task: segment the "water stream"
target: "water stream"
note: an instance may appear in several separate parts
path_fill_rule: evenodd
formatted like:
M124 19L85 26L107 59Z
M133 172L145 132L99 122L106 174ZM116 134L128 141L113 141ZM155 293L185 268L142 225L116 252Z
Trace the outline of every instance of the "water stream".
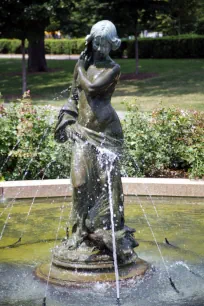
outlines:
M107 166L108 183L109 201L110 210L111 222L112 235L113 251L114 268L115 272L116 289L116 293L118 304L119 302L120 296L119 277L118 265L117 258L116 240L115 235L114 213L113 206L112 186L111 175L113 168L114 158L112 161L111 158L109 162L108 160L106 167ZM109 163L110 161L110 165Z

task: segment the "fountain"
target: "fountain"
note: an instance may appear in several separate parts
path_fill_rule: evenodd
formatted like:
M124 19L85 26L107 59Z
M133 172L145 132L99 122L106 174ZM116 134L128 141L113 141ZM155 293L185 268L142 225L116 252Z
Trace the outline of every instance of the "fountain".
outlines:
M48 264L41 265L37 270L37 275L42 278L47 279L52 283L67 285L77 285L100 281L116 281L117 289L117 296L119 300L119 279L127 279L144 274L148 267L148 263L139 258L133 249L139 245L133 235L135 230L125 225L124 218L123 195L119 162L119 158L122 153L123 137L121 125L118 117L110 102L111 98L120 75L120 67L109 56L109 51L118 49L121 41L117 36L115 26L108 20L98 22L93 26L90 34L86 38L86 48L76 64L70 96L66 105L61 109L55 135L55 139L60 142L64 142L71 138L74 142L72 154L71 176L73 189L72 201L73 205L70 222L71 234L60 246L56 246L53 250L52 267Z
M111 105L110 101L120 74L120 67L108 57L110 50L119 47L120 43L114 25L106 20L95 24L86 39L86 47L75 68L71 93L67 103L60 112L55 134L56 141L64 142L72 138L73 144L71 175L73 188L72 203L65 199L37 199L39 186L30 202L16 199L21 190L17 191L15 198L1 202L0 223L0 277L0 305L9 306L39 306L43 305L54 306L64 306L115 305L113 298L117 297L116 305L131 306L202 306L204 298L203 239L203 200L179 198L176 202L169 198L153 198L149 195L150 201L135 194L130 204L126 198L126 226L124 219L124 202L119 163L123 145L123 135L118 117ZM137 235L140 243L139 254L143 260L138 257L134 249L139 245L134 236L135 228L139 228ZM70 217L67 229L63 228L69 213ZM66 237L62 239L66 229ZM4 214L8 210L7 218Z

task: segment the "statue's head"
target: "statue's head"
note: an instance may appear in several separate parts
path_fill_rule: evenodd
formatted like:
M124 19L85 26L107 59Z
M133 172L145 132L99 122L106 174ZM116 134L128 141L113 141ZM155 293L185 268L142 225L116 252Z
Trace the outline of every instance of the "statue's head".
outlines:
M119 48L122 41L118 38L116 29L113 23L107 20L103 20L98 22L92 27L90 34L86 36L86 43L88 43L92 42L92 46L94 51L97 51L105 55L108 55L111 50L115 50Z

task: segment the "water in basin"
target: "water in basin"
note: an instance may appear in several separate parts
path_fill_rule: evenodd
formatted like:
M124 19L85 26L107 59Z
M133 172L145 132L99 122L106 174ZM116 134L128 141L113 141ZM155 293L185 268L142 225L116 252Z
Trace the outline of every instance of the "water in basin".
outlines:
M137 229L136 237L140 244L136 251L138 256L152 264L152 269L143 277L121 284L120 292L121 298L121 305L128 306L158 306L162 305L169 306L204 306L204 241L203 237L204 227L204 199L190 198L165 198L161 197L152 199L157 208L158 218L149 197L127 197L125 203L126 225ZM66 199L59 198L49 199L36 199L26 223L25 218L32 200L16 200L2 238L0 242L0 305L6 306L11 305L19 306L32 305L42 305L46 284L37 278L34 273L36 266L43 262L50 262L52 257L51 250L54 246L56 234L60 242L64 238L66 230L66 224L71 207L71 203ZM86 306L90 305L105 306L116 305L116 289L113 283L96 283L88 288L70 288L48 285L46 305L51 306ZM145 218L139 202L144 209L164 258L163 262L149 227ZM18 240L23 230L22 241L11 248L4 248ZM7 215L6 210L0 219L0 230L2 229ZM170 284L167 271L170 275L179 293L174 290ZM2 202L0 206L0 214L4 209L8 202ZM166 238L173 246L169 245L165 242ZM61 224L59 222L61 215Z

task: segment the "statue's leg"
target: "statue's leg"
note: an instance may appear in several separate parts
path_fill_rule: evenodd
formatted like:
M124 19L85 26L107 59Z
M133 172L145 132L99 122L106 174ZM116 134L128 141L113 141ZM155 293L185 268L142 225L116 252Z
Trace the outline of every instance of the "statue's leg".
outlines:
M93 193L93 169L94 159L93 153L89 145L82 143L75 143L72 153L71 174L72 185L73 189L72 200L72 210L70 219L70 223L72 235L69 240L70 246L71 249L77 248L88 234L87 232L87 228L85 224L88 212L94 200Z
M110 205L112 204L113 208L114 222L115 226L115 230L119 230L123 228L124 224L124 207L123 209L124 199L122 185L120 170L119 162L117 158L112 162L110 162L110 161L101 167L100 168L100 175L101 185L103 186L103 190L107 195L108 199L108 203L107 212L109 215L109 220L110 218ZM112 203L109 202L111 201Z
M110 197L109 193L111 192L111 199L113 207L114 215L114 219L115 229L118 230L122 229L124 225L123 193L119 165L117 160L114 161L113 168L110 164L105 162L107 161L101 162L101 158L98 157L95 164L95 168L97 172L97 184L92 183L95 189L94 191L95 199L94 204L89 210L88 216L86 222L87 226L92 233L98 229L104 229L108 230L111 229L110 206ZM109 177L111 178L111 182L109 182Z

